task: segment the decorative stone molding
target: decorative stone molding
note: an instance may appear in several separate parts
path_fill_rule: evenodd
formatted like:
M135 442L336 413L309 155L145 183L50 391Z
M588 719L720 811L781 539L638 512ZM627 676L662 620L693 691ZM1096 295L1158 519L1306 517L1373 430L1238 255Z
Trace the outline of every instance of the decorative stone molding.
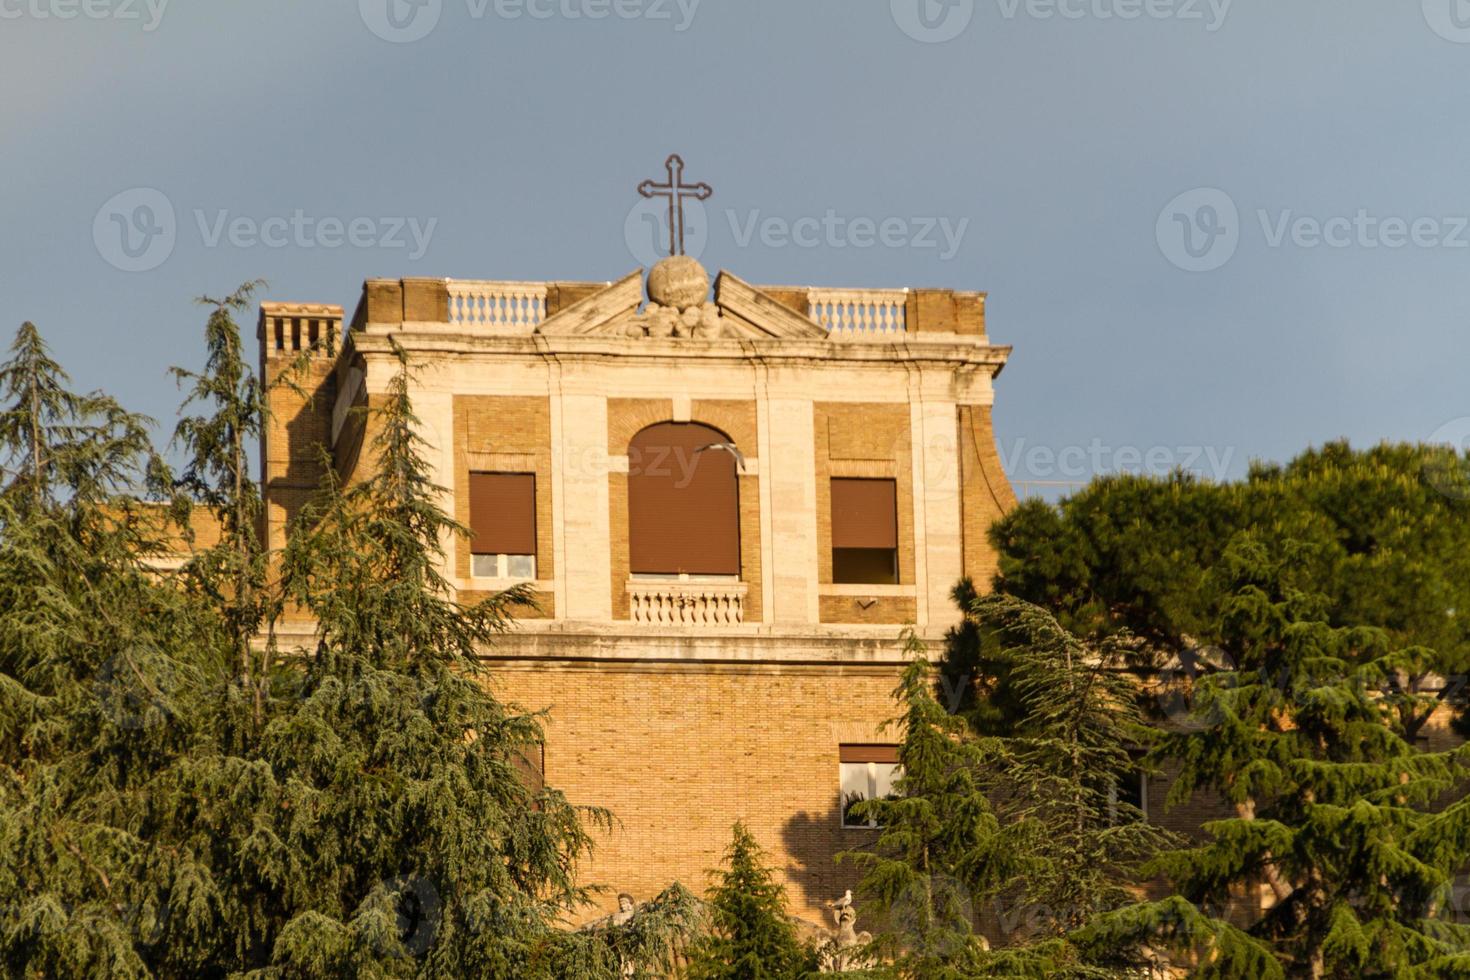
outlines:
M827 334L821 325L793 310L728 272L722 271L715 285L716 303L725 310L757 326L764 335L782 338L825 339Z
M749 585L743 582L703 582L696 580L635 580L627 583L632 622L669 626L714 627L740 625L744 620L744 605Z
M260 317L258 327L258 338L267 357L288 356L307 351L314 357L335 358L344 314L343 308L337 305L276 302L260 303Z
M649 301L641 313L631 318L624 329L627 336L656 338L673 337L706 340L721 339L740 335L726 321L718 305L708 302L709 276L698 262L689 256L677 255L660 261L649 272L647 285Z

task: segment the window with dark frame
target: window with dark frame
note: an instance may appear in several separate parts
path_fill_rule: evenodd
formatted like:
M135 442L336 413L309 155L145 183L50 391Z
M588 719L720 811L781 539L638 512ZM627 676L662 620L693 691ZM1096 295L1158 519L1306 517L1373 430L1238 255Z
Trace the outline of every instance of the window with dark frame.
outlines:
M839 801L841 816L841 825L845 828L875 828L879 825L874 821L861 819L851 813L857 803L870 799L887 799L896 796L894 784L902 774L897 745L871 744L847 744L839 746Z
M835 584L895 584L899 583L896 480L890 479L855 478L831 478L831 519L832 579Z
M531 473L472 472L469 479L472 577L532 580L536 577L536 538L535 475Z

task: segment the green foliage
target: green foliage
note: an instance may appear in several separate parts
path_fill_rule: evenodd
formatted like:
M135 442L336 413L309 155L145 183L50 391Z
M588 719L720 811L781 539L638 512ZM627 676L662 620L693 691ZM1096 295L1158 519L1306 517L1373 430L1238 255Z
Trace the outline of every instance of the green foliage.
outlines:
M903 732L898 755L903 768L895 799L863 801L855 810L881 826L874 848L838 855L863 867L860 897L880 925L871 947L891 975L903 978L1059 977L1096 978L1124 975L1093 963L1066 933L1101 907L1123 900L1122 886L1144 852L1163 840L1160 834L1134 821L1119 821L1099 773L1132 764L1124 744L1130 731L1126 709L1114 716L1115 682L1090 658L1065 656L1082 651L1044 613L1020 603L981 600L973 604L973 627L1008 638L986 647L1014 664L1015 717L1024 735L979 735L935 697L950 690L924 658L924 647L912 633L905 640L911 660L895 693L903 712L893 723ZM995 949L975 930L979 916L1003 907L1029 912L1004 946Z
M1180 473L1165 480L1127 476L1100 479L1056 507L1037 500L1024 503L992 528L991 537L1002 555L996 588L1047 608L1068 628L1089 639L1125 630L1159 658L1216 642L1212 633L1230 593L1228 583L1213 572L1238 534L1253 533L1268 541L1294 541L1299 550L1288 574L1293 587L1323 599L1322 618L1331 625L1377 627L1398 647L1433 650L1433 671L1440 676L1464 676L1470 663L1470 563L1470 458L1449 447L1387 444L1360 451L1338 442L1305 452L1284 466L1256 466L1242 483L1211 485ZM1400 722L1411 737L1425 724L1434 702L1403 702ZM1463 712L1466 700L1456 683L1439 692ZM1407 690L1424 689L1428 674L1418 673L1398 679Z
M1465 750L1437 753L1420 750L1402 735L1398 724L1403 696L1387 699L1382 694L1390 677L1422 670L1433 654L1421 649L1397 650L1383 630L1332 626L1321 619L1325 601L1292 588L1288 573L1292 550L1243 536L1230 546L1219 571L1237 586L1223 606L1218 632L1237 669L1204 677L1196 684L1196 706L1208 723L1169 733L1156 750L1182 767L1170 799L1177 802L1208 789L1236 806L1239 817L1207 824L1208 844L1162 857L1155 863L1191 901L1224 904L1234 888L1266 880L1276 902L1252 927L1290 968L1321 976L1394 976L1432 961L1454 956L1464 966L1453 924L1438 920L1455 874L1464 862L1463 801L1437 814L1435 802L1463 790L1467 761Z
M157 544L148 533L150 512L122 494L143 482L154 462L147 447L147 419L129 415L104 396L72 394L32 324L24 325L0 374L0 464L6 476L0 491L0 963L10 976L145 976L146 958L167 911L155 888L140 810L154 773L185 752L198 736L197 715L183 689L201 683L211 664L200 622L178 591L162 587L140 562Z
M264 419L258 385L244 365L232 313L246 303L244 290L213 305L206 334L211 358L189 394L205 411L180 423L178 438L189 457L178 487L220 520L222 539L175 574L146 565L166 527L164 508L139 505L123 492L162 474L147 448L146 421L128 416L103 397L71 395L32 328L24 328L0 376L0 466L0 867L0 973L20 977L615 977L665 964L700 921L691 895L673 888L621 927L571 932L565 922L588 898L574 873L605 813L577 808L521 774L528 748L540 740L539 719L498 701L488 690L478 652L505 628L520 591L472 607L458 604L439 572L442 542L462 530L437 508L408 396L407 365L369 422L377 467L350 488L331 483L304 515L285 555L268 556L254 536L260 503L242 448ZM287 598L316 616L317 634L308 649L275 653L271 626ZM284 573L279 583L268 573L277 557Z
M734 824L733 839L709 898L710 933L694 948L688 971L692 980L794 980L817 972L816 952L801 942L786 912L784 888L774 881L758 843L742 823Z
M56 506L63 499L74 499L78 505L98 505L123 490L141 483L152 460L147 418L125 412L112 398L99 393L80 395L67 390L67 373L53 360L34 323L23 323L9 351L9 358L0 369L0 487L19 518L49 507L52 519L60 516Z
M998 756L997 746L972 737L963 721L950 713L934 698L934 676L921 641L910 631L904 644L911 661L894 693L903 714L891 723L902 729L899 757L902 768L895 798L864 800L853 809L858 818L875 821L881 829L873 849L841 853L838 859L855 863L864 869L860 893L885 928L875 934L873 948L905 977L962 977L975 975L984 957L984 941L974 931L975 904L997 894L1024 870L1014 836L1004 831L987 795Z
M1045 603L1062 621L1098 642L1113 637L1137 665L1161 665L1182 696L1149 760L1179 769L1169 803L1209 793L1234 806L1236 817L1207 825L1208 840L1186 850L1164 853L1146 869L1174 881L1180 896L1103 915L1072 935L1081 946L1129 951L1168 946L1197 963L1196 976L1281 975L1324 977L1458 976L1469 966L1466 929L1446 918L1451 886L1467 855L1464 752L1422 752L1413 738L1446 697L1431 680L1463 671L1467 647L1461 604L1470 585L1463 459L1447 448L1386 446L1360 454L1336 443L1280 467L1257 467L1244 484L1212 487L1180 476L1165 481L1124 478L1100 481L1055 509L1033 503L1017 510L994 530L1003 553L1000 589ZM1234 908L1249 928L1238 933L1200 910ZM1237 901L1264 886L1274 898L1265 913Z
M969 617L996 636L995 645L1009 661L1007 672L1020 711L1013 736L1003 741L1010 761L1001 786L1000 816L1005 823L1026 828L1036 852L1016 893L1019 900L1043 912L1038 917L1049 932L1062 937L1102 912L1131 903L1141 861L1173 845L1171 836L1145 821L1141 812L1118 798L1118 785L1143 773L1134 753L1155 736L1143 721L1131 677L1119 669L1120 659L1113 651L1089 649L1040 608L1007 596L975 598Z

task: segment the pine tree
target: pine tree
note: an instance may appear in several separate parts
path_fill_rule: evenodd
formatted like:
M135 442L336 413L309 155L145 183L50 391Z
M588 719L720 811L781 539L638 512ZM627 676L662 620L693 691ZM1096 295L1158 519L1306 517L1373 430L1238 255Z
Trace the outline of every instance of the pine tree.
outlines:
M149 533L158 523L130 497L152 466L146 419L126 413L106 396L74 394L31 323L23 327L0 374L0 464L6 477L0 492L0 962L8 976L147 976L145 950L156 939L162 912L145 854L139 806L155 774L186 750L197 730L187 689L197 680L199 662L177 651L198 649L200 637L192 611L177 592L164 586L140 563L158 543Z
M764 863L763 851L743 823L734 824L732 842L725 856L725 865L709 897L710 933L695 949L688 972L692 980L794 980L817 972L815 952L800 942L794 926L785 913L785 892Z
M192 527L191 510L201 505L219 527L219 541L196 556L185 569L187 583L202 590L223 615L233 641L235 665L230 676L230 689L242 693L247 719L240 727L254 738L264 723L274 651L271 643L259 648L254 640L277 613L267 581L268 561L261 537L263 506L259 485L252 479L248 454L252 444L261 438L269 415L264 389L247 363L234 313L248 308L253 293L263 282L246 283L223 299L203 297L197 302L211 309L205 330L207 357L202 373L175 367L172 372L178 383L190 385L183 408L201 404L206 414L182 417L175 428L174 441L188 456L178 484L173 516L188 536ZM287 371L281 383L291 384L291 374Z
M1137 689L1115 651L1089 649L1043 609L1006 596L986 596L974 599L969 612L979 626L995 635L1002 654L1010 660L1007 672L1020 711L1012 736L1004 740L1009 758L997 811L1005 824L1027 827L1039 848L1015 897L1039 912L1045 932L1059 937L1077 929L1101 913L1134 902L1131 890L1143 860L1173 846L1172 836L1145 821L1141 812L1117 797L1120 783L1146 775L1134 756L1155 737L1137 703Z
M283 558L288 597L315 615L318 633L297 704L268 728L261 748L284 791L282 808L296 816L281 828L281 860L297 861L292 855L331 855L349 848L355 858L349 875L313 888L276 941L271 960L283 971L311 970L322 949L341 948L352 968L405 955L403 946L384 940L371 910L389 899L405 901L404 885L430 891L436 902L422 968L432 975L531 975L541 968L538 947L554 942L557 918L584 903L587 892L575 884L575 865L591 843L584 823L607 824L604 812L573 808L553 789L534 790L517 774L521 758L541 738L538 720L497 701L487 689L479 651L507 626L509 607L528 598L518 589L469 607L456 602L441 572L443 539L466 532L438 508L439 491L430 478L409 396L409 368L400 349L401 370L368 420L374 465L366 479L343 489L330 478L320 501L305 512ZM324 877L308 863L299 870L303 883ZM363 951L370 938L380 951Z
M369 419L378 466L358 485L329 484L282 556L290 596L319 618L315 648L271 661L240 648L257 613L266 634L284 597L263 570L270 558L246 535L257 498L235 435L258 423L233 321L217 306L210 319L211 366L198 383L212 412L186 423L181 440L191 453L183 484L231 526L222 543L176 576L143 563L157 544L158 508L139 507L122 493L157 471L144 451L146 426L99 396L72 396L36 338L24 335L0 376L9 402L0 415L0 461L7 475L0 502L0 965L12 976L215 977L467 976L611 979L664 962L698 925L693 899L673 888L634 927L574 934L564 924L588 897L574 873L605 813L571 806L559 793L521 778L524 749L540 739L539 720L493 698L478 656L507 623L517 592L471 608L457 604L439 572L442 541L461 530L441 512L417 440L405 372Z
M1403 736L1395 697L1385 697L1392 677L1423 669L1433 651L1395 648L1381 629L1334 626L1325 619L1327 599L1291 587L1291 570L1302 562L1300 542L1270 542L1247 534L1229 546L1217 574L1234 584L1215 633L1236 667L1196 681L1194 699L1201 723L1165 734L1155 751L1158 758L1178 760L1182 771L1169 796L1174 804L1208 789L1235 806L1238 816L1205 825L1211 839L1198 847L1161 856L1152 866L1174 881L1182 897L1166 905L1146 906L1102 926L1102 933L1121 940L1119 923L1164 937L1177 927L1184 905L1223 908L1240 889L1270 888L1272 907L1254 915L1248 933L1280 962L1277 975L1342 978L1463 976L1470 967L1470 931L1446 918L1446 898L1470 844L1470 802L1463 799L1466 752L1424 753ZM1433 809L1450 792L1461 796L1445 810Z
M1385 444L1361 451L1339 441L1302 453L1285 465L1255 465L1244 482L1214 485L1180 473L1165 479L1131 476L1102 478L1055 506L1030 500L994 525L990 535L1001 555L996 590L1042 605L1067 628L1090 642L1123 629L1137 640L1141 661L1156 667L1205 644L1228 596L1210 571L1218 566L1234 537L1247 530L1308 545L1291 575L1297 588L1324 597L1329 622L1381 628L1396 646L1425 648L1436 655L1427 672L1397 677L1394 684L1409 693L1434 691L1436 699L1404 698L1397 703L1405 733L1412 737L1445 701L1462 715L1470 704L1458 684L1441 688L1433 679L1466 674L1470 658L1470 588L1470 456L1448 446Z
M911 631L905 635L905 652L911 660L894 693L903 715L888 724L902 728L899 756L902 769L894 798L866 800L854 806L855 816L876 822L881 829L872 849L840 853L839 860L856 863L864 870L859 892L885 926L875 934L873 951L892 963L899 976L907 978L961 978L981 975L986 959L986 943L975 931L975 911L987 899L998 894L1027 868L1018 832L1001 827L988 795L996 787L993 774L1001 757L997 744L973 737L962 719L948 713L934 697L935 677L921 640Z

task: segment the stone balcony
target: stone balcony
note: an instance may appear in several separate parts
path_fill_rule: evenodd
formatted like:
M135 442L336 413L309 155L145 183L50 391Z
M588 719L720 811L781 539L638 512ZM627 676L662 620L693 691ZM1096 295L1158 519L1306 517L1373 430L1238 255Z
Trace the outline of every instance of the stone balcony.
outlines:
M740 625L744 621L744 605L748 587L745 582L718 580L702 580L685 576L678 579L661 580L633 579L627 583L631 617L634 623L664 626L706 627L716 628Z

